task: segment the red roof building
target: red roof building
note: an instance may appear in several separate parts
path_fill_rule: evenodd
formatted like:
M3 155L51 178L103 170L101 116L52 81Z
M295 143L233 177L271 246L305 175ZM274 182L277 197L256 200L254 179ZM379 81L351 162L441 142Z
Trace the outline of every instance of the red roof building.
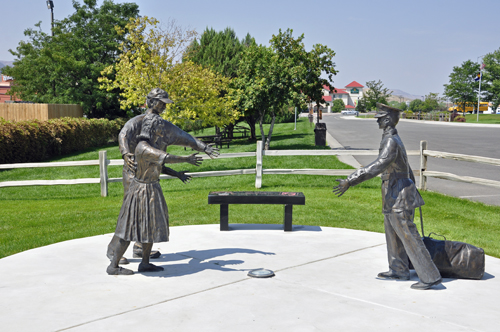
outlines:
M13 82L13 78L8 76L2 75L0 75L1 80L0 83L0 103L4 103L7 101L11 101L15 100L16 101L20 101L20 99L17 99L13 98L9 95L7 93L10 89L11 83Z
M357 82L355 81L353 81L344 87L349 88L362 88L365 86L363 86Z
M352 110L356 108L359 99L363 97L363 90L364 86L355 81L353 81L344 87L346 88L339 88L331 89L326 85L323 86L323 103L324 107L332 106L334 101L337 99L342 99L345 105L345 110Z

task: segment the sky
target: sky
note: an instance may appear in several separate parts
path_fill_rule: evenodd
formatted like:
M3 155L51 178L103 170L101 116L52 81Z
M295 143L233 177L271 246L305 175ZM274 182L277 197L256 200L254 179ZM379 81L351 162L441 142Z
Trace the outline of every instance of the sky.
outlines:
M196 0L140 0L135 2L139 5L140 15L154 17L163 22L173 19L182 27L194 29L200 34L208 27L219 31L231 26L241 40L248 32L261 44L268 45L272 35L288 28L293 29L294 36L305 35L304 43L308 51L317 43L325 45L336 52L334 59L338 73L334 78L333 86L342 88L354 80L365 86L367 81L381 80L385 87L401 90L414 95L423 96L431 92L442 94L454 66L459 66L466 60L480 61L480 57L500 48L500 0L401 0L309 1L255 0L249 1L227 0L200 1ZM42 31L50 33L50 13L45 0L0 0L0 30L0 61L13 61L14 57L7 50L16 48L20 40L26 40L23 31L42 20ZM62 19L74 13L71 0L54 0L54 19ZM114 0L115 3L134 2Z

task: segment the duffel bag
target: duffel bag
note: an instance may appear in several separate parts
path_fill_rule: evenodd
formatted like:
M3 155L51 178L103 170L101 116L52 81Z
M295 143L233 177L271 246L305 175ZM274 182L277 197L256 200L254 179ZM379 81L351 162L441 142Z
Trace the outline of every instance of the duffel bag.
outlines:
M437 240L430 237L431 232L428 237L423 237L422 239L432 259L439 271L442 277L449 278L472 279L481 279L485 271L485 257L484 250L467 243L455 241L441 240ZM412 268L411 264L410 262L410 268Z

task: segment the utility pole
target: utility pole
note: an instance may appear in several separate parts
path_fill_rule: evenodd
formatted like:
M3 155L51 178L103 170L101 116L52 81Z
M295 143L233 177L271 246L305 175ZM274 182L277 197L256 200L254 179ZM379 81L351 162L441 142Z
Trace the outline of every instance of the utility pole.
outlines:
M51 33L53 37L54 35L54 16L53 11L54 5L53 0L48 0L46 1L48 9L52 10L51 11Z
M484 67L484 65L485 64L481 63L480 68L479 86L478 97L477 118L477 123L479 120L479 109L480 105L481 91L482 71ZM480 55L477 59L479 63L479 58L483 58L485 55L481 56Z

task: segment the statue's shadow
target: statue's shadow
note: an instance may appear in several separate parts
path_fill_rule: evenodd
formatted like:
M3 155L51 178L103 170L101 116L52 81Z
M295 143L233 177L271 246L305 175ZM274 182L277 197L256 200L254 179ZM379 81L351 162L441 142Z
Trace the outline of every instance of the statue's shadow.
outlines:
M215 259L222 256L234 254L250 254L275 255L275 253L261 251L257 250L240 248L217 248L219 249L197 250L193 250L168 254L163 254L157 259L150 260L151 263L164 268L165 270L161 272L138 272L149 277L160 277L164 278L179 277L198 273L207 270L211 270L223 272L248 271L262 266L245 269L241 269L230 267L231 266L243 264L246 261L235 259L227 260ZM140 262L140 259L130 259L131 262ZM171 262L180 262L173 264Z

